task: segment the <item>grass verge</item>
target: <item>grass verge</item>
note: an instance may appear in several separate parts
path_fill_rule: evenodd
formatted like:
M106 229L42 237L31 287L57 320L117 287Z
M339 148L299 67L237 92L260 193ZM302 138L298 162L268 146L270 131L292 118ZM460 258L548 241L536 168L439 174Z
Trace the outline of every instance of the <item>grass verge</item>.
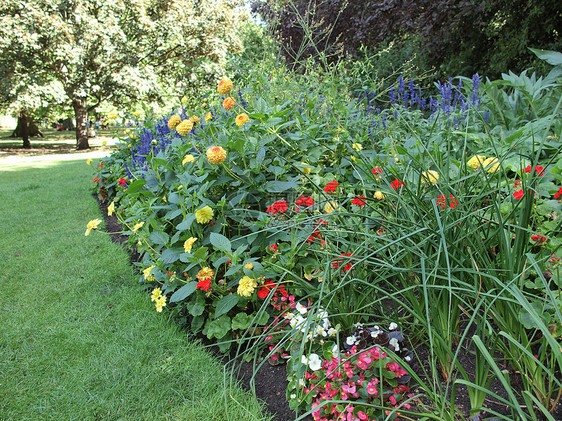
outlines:
M0 418L4 420L77 419L150 419L265 420L260 404L247 393L231 384L223 366L196 344L189 341L184 333L164 315L156 312L148 294L137 285L125 251L102 234L84 236L86 223L100 212L88 189L92 172L82 158L78 161L53 161L50 166L33 168L23 165L16 171L0 171L0 286L0 378Z

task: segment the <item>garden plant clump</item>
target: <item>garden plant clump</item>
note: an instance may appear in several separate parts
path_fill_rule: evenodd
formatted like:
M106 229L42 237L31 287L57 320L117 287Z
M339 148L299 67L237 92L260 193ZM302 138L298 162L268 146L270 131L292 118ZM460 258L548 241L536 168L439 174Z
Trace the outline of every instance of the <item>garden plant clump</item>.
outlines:
M501 80L485 81L479 76L451 78L426 95L414 80L398 77L385 99L350 91L337 73L312 67L299 76L280 67L235 80L225 79L193 109L179 108L167 116L139 121L123 139L118 150L96 166L92 188L122 220L131 245L140 253L139 278L150 292L157 311L171 311L190 331L214 339L222 350L236 349L244 358L259 356L275 364L287 361L289 405L295 410L309 413L317 420L380 420L406 417L445 420L483 416L525 419L553 419L561 394L562 281L560 277L560 218L562 186L562 77L561 60L546 77L506 74ZM456 408L455 395L460 386L467 389L471 408ZM477 364L470 371L465 363L467 356ZM492 381L504 390L499 394L490 388Z

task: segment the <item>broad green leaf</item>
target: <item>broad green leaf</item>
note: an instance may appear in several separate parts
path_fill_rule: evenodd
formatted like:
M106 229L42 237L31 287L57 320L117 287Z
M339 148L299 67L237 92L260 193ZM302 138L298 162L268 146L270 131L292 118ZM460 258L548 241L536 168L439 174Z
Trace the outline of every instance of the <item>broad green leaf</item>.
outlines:
M169 239L169 235L161 231L154 231L150 234L149 239L156 244L161 245L166 245Z
M230 317L225 315L215 320L208 319L206 333L205 333L208 338L211 339L214 337L218 339L222 338L230 331L231 327L231 322Z
M276 193L283 192L296 186L297 186L297 183L292 181L272 181L267 183L265 187L267 192Z
M196 289L197 282L196 281L192 281L181 287L181 288L174 292L170 299L170 303L172 303L180 301L190 296Z
M217 249L225 252L226 253L231 253L231 244L230 240L221 234L217 233L211 232L210 237L210 241L213 246Z
M131 183L125 192L129 195L135 194L143 188L146 182L144 179L138 179Z
M166 264L170 264L175 262L179 260L180 256L184 252L183 248L165 248L160 257L160 261L161 261Z
M232 320L232 329L235 330L246 330L251 325L253 317L243 312L239 312Z
M240 300L240 296L236 294L231 294L223 297L217 302L215 313L215 318L219 317L231 310Z
M529 48L538 58L545 61L553 66L562 65L562 53L554 51L548 50Z

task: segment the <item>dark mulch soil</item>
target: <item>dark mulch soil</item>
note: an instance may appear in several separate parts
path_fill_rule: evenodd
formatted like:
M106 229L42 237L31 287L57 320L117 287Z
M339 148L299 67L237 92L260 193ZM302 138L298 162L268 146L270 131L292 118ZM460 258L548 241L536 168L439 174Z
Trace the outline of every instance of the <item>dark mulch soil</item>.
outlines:
M290 410L285 393L287 385L285 365L272 366L266 362L260 366L254 376L254 363L245 362L235 362L233 371L246 389L251 390L251 379L254 377L255 392L258 398L264 401L269 412L274 415L276 421L290 421L296 418L295 412ZM129 253L131 262L139 261L140 257L137 252L127 247L127 236L120 235L122 228L116 216L107 216L107 204L98 200L100 208L104 216L107 230L110 234L113 241L126 247ZM458 385L456 392L455 406L464 413L466 421L471 407L466 386ZM417 373L430 372L429 361L431 357L427 347L416 346L417 361L425 361L422 368L418 362L413 362L413 368ZM484 407L509 417L511 407L489 396L484 401ZM474 358L469 352L459 353L459 360L469 375L475 372ZM225 363L229 363L229 356L224 355L203 336L199 334L198 338L205 345L220 359ZM501 397L507 399L507 393L497 378L491 385L490 390ZM562 404L558 404L551 416L556 420L562 420ZM511 373L511 385L520 385L520 380L518 375ZM419 391L415 384L409 384L413 392ZM303 421L312 421L312 416L306 416ZM482 412L483 417L491 417L490 413ZM445 382L441 386L445 390ZM231 352L230 359L235 355ZM462 378L458 374L456 378Z

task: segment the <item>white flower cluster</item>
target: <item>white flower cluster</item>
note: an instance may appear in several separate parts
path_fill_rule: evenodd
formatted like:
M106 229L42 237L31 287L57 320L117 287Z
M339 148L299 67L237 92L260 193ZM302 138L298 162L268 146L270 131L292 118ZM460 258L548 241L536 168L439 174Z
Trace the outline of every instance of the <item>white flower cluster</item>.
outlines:
M284 316L289 322L291 328L296 329L305 335L305 341L320 337L322 338L336 335L337 331L332 326L328 318L328 314L325 310L321 309L310 315L308 309L300 303L296 303L295 309L298 313L289 312Z
M346 344L351 347L357 344L360 339L354 335L346 337ZM372 338L377 338L383 331L377 326L375 326L371 329L370 334ZM390 346L394 347L394 351L397 352L400 350L398 339L393 338L388 341ZM397 330L398 326L395 322L391 322L389 326L389 331ZM353 325L357 329L363 328L363 326L360 322Z
M312 371L316 371L320 369L322 366L322 360L316 353L312 353L307 358L304 354L301 358L301 363L305 365L308 365ZM301 387L305 384L300 382L298 383Z

